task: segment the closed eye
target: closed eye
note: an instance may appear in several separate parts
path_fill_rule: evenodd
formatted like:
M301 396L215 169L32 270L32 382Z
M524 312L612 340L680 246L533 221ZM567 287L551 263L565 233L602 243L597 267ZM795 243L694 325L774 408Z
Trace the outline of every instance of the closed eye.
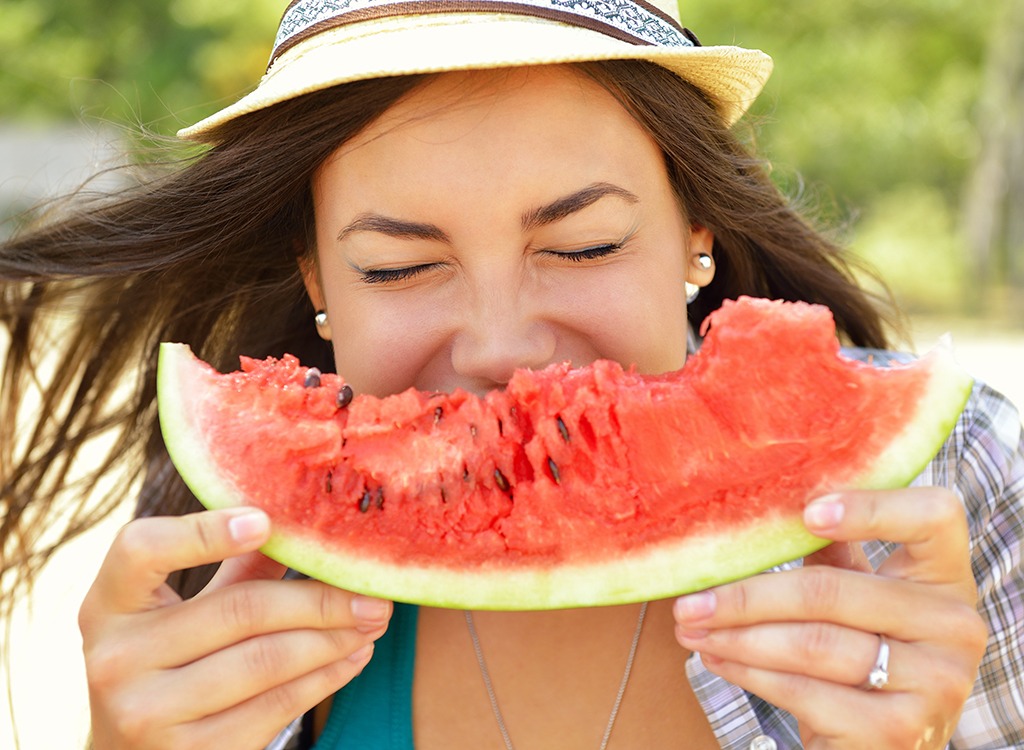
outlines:
M583 262L588 260L592 260L608 256L614 254L622 249L622 245L617 243L611 243L584 248L570 252L552 251L547 251L551 254L573 262Z
M371 284L389 284L408 280L433 268L435 264L421 264L417 265L399 268L364 269L357 269L364 283Z

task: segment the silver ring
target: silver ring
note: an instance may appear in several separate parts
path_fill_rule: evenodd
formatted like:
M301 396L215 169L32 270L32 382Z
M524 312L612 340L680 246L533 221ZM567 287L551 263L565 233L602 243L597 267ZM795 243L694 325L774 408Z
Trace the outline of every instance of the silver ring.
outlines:
M888 667L889 663L890 649L889 643L884 635L879 634L880 643L878 652L873 666L866 680L861 687L862 689L870 691L879 690L885 687L889 680L889 671Z

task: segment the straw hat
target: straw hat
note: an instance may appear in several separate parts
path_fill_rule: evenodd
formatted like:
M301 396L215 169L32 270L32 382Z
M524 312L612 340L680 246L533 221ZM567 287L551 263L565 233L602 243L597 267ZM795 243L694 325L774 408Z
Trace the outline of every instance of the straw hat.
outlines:
M698 87L715 102L727 125L739 119L761 90L772 68L771 58L763 52L731 46L701 46L694 35L680 25L676 0L292 0L282 18L267 72L255 90L219 112L179 132L180 137L198 141L215 140L211 130L239 116L308 93L351 81L404 74L603 60L645 59L667 68Z

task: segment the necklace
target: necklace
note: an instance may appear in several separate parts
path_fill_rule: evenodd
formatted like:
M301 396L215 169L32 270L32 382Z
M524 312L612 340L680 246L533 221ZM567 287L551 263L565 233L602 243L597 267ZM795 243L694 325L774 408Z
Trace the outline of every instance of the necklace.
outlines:
M515 750L498 703L489 672L483 655L472 612L465 611L465 618L475 654L493 712L507 750ZM630 676L634 661L647 610L648 603L644 602L641 606L626 665L602 739L599 750L606 750Z

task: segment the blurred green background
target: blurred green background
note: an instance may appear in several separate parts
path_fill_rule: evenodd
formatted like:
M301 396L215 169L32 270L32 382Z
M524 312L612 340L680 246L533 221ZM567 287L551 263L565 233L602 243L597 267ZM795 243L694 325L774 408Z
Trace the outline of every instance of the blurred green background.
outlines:
M798 193L828 221L842 228L842 238L881 272L905 308L913 314L968 315L1012 325L1024 318L1024 29L1024 0L833 0L817 3L720 2L683 0L682 19L707 44L735 44L764 48L777 60L774 75L754 110L758 145L771 161L776 178L790 193ZM0 0L0 126L38 129L69 120L95 129L111 121L167 134L206 115L250 88L263 71L283 1L271 0Z
M915 338L929 346L937 333L953 330L957 354L971 369L1024 405L1024 184L1024 0L838 0L773 3L756 0L683 0L682 19L705 44L737 44L765 49L775 57L776 71L753 113L757 141L781 186L815 206L856 250L879 269L911 316ZM247 92L263 72L284 0L0 0L0 220L42 198L54 183L70 188L142 128L168 135ZM23 607L6 637L19 647L10 651L11 694L1 688L0 747L12 747L16 715L24 748L82 747L88 726L86 691L74 613L110 540L131 509L128 502L123 513L63 551L41 579L33 611ZM61 722L53 723L54 706L60 706ZM105 155L89 154L97 141Z

